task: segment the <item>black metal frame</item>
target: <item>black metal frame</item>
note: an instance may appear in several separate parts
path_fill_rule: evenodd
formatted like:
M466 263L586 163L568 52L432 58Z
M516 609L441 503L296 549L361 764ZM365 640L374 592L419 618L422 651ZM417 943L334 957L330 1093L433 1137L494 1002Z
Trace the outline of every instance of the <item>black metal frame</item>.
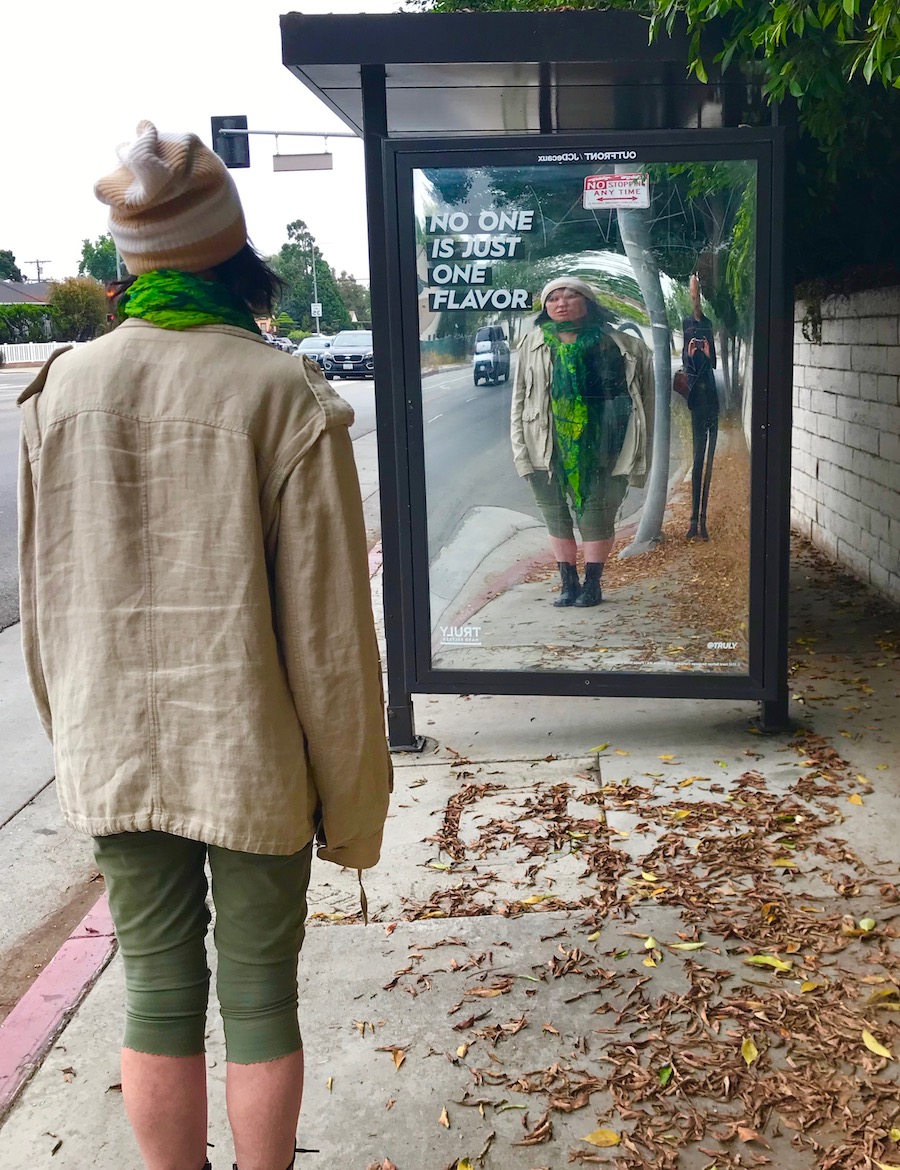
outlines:
M595 132L510 138L388 139L383 103L383 74L367 83L366 74L381 67L363 66L363 81L370 227L375 245L372 254L373 321L380 373L376 404L379 433L384 555L385 626L388 647L389 735L394 750L413 750L421 744L413 728L411 693L467 693L541 695L604 695L759 700L763 728L787 723L787 603L789 510L791 323L783 260L782 221L785 166L783 132L779 128L690 131ZM598 148L638 150L642 162L752 158L758 165L757 257L752 418L749 670L741 675L616 672L520 672L436 670L432 668L419 341L417 327L411 170L429 165L534 165L540 152Z

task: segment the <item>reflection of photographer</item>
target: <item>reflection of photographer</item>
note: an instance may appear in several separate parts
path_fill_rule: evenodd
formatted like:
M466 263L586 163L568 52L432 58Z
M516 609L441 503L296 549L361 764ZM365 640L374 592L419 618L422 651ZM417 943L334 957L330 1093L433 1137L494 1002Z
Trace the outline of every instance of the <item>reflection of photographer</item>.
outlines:
M541 294L542 309L534 329L519 346L511 418L511 439L516 470L529 481L549 533L550 544L560 570L562 589L555 606L594 606L602 600L600 577L613 544L616 516L630 483L641 484L649 463L649 421L652 417L654 387L651 351L641 339L612 329L592 287L577 277L564 277L548 282ZM572 509L584 544L585 578L583 585L578 580Z
M687 538L708 540L707 509L718 429L719 403L715 381L716 353L712 321L702 312L700 280L695 273L690 279L690 294L693 313L681 322L684 341L683 364L688 380L688 394L687 401L692 420L693 457L692 478L692 514Z

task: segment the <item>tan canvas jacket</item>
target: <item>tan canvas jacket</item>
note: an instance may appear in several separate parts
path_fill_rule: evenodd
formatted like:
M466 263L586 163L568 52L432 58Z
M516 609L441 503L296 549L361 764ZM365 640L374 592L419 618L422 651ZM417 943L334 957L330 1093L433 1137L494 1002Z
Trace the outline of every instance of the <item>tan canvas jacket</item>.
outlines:
M540 327L527 334L519 345L511 411L511 440L515 467L521 477L538 470L549 471L553 449L550 395L551 375L551 355ZM624 357L627 384L633 407L620 454L611 475L627 475L632 486L643 486L648 471L655 402L655 388L652 353L644 342L630 333L612 330L610 334Z
M315 363L285 355L242 329L217 325L176 333L133 319L94 343L59 355L23 394L19 502L22 637L28 673L42 721L53 742L59 798L67 821L93 836L154 829L249 853L290 854L306 846L321 821L319 857L358 869L378 861L392 775L385 738L380 665L372 615L360 494L348 430L353 410L330 389Z

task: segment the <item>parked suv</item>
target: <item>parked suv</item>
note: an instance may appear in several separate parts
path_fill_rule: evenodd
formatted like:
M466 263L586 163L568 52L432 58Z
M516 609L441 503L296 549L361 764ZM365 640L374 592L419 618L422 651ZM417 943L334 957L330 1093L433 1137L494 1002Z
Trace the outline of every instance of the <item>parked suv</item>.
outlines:
M340 332L335 336L329 349L325 352L322 362L326 378L330 379L334 377L349 378L355 377L370 378L374 377L374 361L372 333L368 331L346 330Z
M331 345L333 339L324 335L313 335L301 340L293 350L294 356L306 356L323 366L324 357Z
M506 336L500 326L483 326L476 331L473 359L473 380L476 387L482 379L486 382L496 384L501 381L507 382L510 371L510 351Z

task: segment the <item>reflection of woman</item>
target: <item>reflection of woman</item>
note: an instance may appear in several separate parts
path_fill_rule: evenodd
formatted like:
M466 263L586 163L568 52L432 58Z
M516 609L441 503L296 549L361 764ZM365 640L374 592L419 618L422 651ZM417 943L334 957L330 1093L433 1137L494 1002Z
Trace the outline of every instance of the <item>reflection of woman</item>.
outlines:
M654 389L651 352L642 340L612 328L590 285L574 276L549 281L541 293L542 308L534 329L519 346L511 419L511 437L516 470L528 479L549 532L550 544L560 570L562 589L555 606L594 606L602 600L600 578L613 543L616 515L630 483L640 484L647 470ZM582 586L578 580L572 509L582 538L586 577Z
M712 468L718 434L719 403L715 380L716 354L713 328L710 319L702 312L699 278L693 274L690 279L690 294L693 313L682 321L683 341L683 365L688 378L688 404L692 419L693 457L692 478L692 514L687 539L708 539L707 514Z

